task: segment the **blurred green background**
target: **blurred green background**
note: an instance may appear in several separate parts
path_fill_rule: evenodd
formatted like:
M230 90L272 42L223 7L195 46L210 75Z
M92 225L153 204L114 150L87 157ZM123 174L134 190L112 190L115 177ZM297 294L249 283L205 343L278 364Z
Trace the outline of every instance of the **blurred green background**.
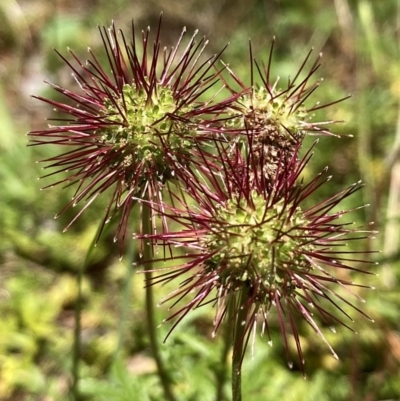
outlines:
M367 280L362 276L353 279L375 286L377 290L361 292L367 303L358 305L374 319L373 323L354 313L356 335L341 327L334 333L325 328L324 332L340 357L340 361L334 360L315 333L300 322L300 331L306 356L307 381L297 369L288 370L278 326L272 317L274 347L269 347L265 338L257 338L253 359L249 350L244 363L243 400L319 400L400 400L400 124L400 2L393 0L269 0L187 0L183 1L69 0L2 0L0 4L0 377L0 400L31 401L67 400L71 376L74 312L77 295L76 273L83 263L106 203L105 198L89 208L67 233L61 233L80 207L68 210L57 220L52 219L70 199L72 191L61 187L40 191L50 180L37 181L44 172L36 161L57 153L57 149L26 147L26 131L44 127L52 109L29 95L55 96L43 80L67 86L72 82L69 68L56 56L53 47L66 54L67 45L85 60L87 47L99 51L101 44L96 25L109 25L113 19L121 29L129 30L131 18L139 29L156 26L160 12L164 10L163 43L172 46L184 25L191 33L197 28L210 39L208 53L218 52L227 41L231 44L222 58L248 83L248 37L252 39L254 53L258 59L267 60L272 36L277 38L272 73L283 78L295 73L309 49L324 53L322 67L317 73L326 79L310 101L330 102L351 93L353 98L322 111L321 118L347 121L331 128L336 133L355 137L322 138L308 171L311 177L328 164L333 180L320 191L320 196L329 196L361 178L366 184L365 189L346 201L342 208L351 208L367 203L371 206L354 214L358 224L373 220L380 233L365 249L381 249L376 277ZM84 400L130 401L164 400L150 353L143 311L143 277L132 273L130 266L137 252L132 246L120 262L110 228L93 253L83 282L81 389ZM221 369L229 369L229 364L221 364L222 337L211 338L213 311L210 306L192 312L161 348L180 400L207 401L229 400L229 382L225 383L221 398L216 397L216 382ZM169 314L165 307L159 307L157 319L160 323ZM170 328L169 324L159 327L160 342ZM156 288L156 298L160 300L169 288ZM133 215L131 231L135 231L136 219Z

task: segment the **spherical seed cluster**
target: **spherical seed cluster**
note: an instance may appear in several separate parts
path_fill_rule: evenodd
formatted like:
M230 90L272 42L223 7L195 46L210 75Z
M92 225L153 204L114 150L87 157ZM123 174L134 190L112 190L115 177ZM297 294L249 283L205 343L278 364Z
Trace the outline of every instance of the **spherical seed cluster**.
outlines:
M282 94L274 89L273 91L269 91L264 87L255 87L251 94L243 96L241 100L245 111L246 111L244 116L246 124L253 129L260 129L260 134L274 133L276 139L281 138L281 139L301 136L305 134L302 131L302 123L307 116L307 112L304 106L296 107L296 104L286 95Z
M104 113L111 126L105 126L98 130L101 143L115 148L120 157L113 160L114 163L123 163L125 167L136 166L145 160L155 166L155 173L162 176L170 165L166 157L162 139L171 150L179 150L181 154L188 153L195 144L191 137L196 134L195 130L191 130L191 124L184 123L171 118L178 108L171 89L167 87L158 86L150 96L142 88L138 88L133 84L125 84L121 96L116 99L106 98L105 103L105 109ZM180 109L179 114L184 115L188 108L187 106Z
M218 269L219 280L218 284L223 286L230 285L233 289L242 287L244 282L257 293L253 295L255 300L262 302L269 302L270 294L276 290L289 296L296 288L291 278L295 272L304 273L308 272L312 267L302 254L305 250L312 251L312 245L304 245L306 234L302 228L307 224L300 208L293 213L290 209L285 208L282 201L268 207L267 202L264 197L253 190L250 195L250 201L245 199L231 199L224 205L219 206L216 218L217 222L212 225L212 231L203 239L202 243L208 254L212 255L206 262L206 269L212 271Z
M272 182L282 161L292 159L298 145L306 135L306 130L308 113L305 106L298 104L298 98L292 98L284 91L277 90L275 85L268 89L264 86L254 86L251 92L240 97L239 102L240 115L235 114L229 123L233 128L243 127L247 138L239 138L239 142L246 143L250 136L251 144L250 163L256 166L258 173L263 175L267 182Z
M237 98L239 94L219 102L213 98L203 102L199 97L206 93L220 92L219 79L220 71L214 67L223 51L211 56L206 55L207 40L203 37L196 41L197 30L183 49L185 27L173 48L164 47L161 42L161 18L151 47L150 28L142 32L141 43L137 46L134 22L130 39L113 24L110 28L98 27L108 63L103 64L89 47L90 58L84 62L69 49L68 58L55 51L71 70L79 89L73 90L53 84L49 85L64 98L64 102L38 96L34 97L53 106L64 115L46 128L29 132L32 145L57 144L72 149L43 160L47 164L45 168L54 168L58 171L45 174L43 178L62 172L69 173L64 178L45 187L49 188L62 183L78 183L73 198L56 217L65 210L85 200L85 204L65 230L92 204L99 195L110 189L111 195L103 220L103 225L120 212L115 239L120 238L122 251L130 214L138 198L161 202L164 190L169 190L165 184L171 178L175 179L180 167L188 168L204 163L204 157L214 158L213 154L207 152L206 156L197 149L209 141L209 133L220 130L219 119ZM209 128L211 120L215 126Z

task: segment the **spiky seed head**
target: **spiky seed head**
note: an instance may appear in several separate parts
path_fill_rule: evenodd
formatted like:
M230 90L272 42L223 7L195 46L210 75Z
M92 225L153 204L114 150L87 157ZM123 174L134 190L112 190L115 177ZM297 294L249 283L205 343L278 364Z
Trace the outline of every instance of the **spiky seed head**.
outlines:
M280 166L272 187L265 187L262 180L253 180L252 172L241 163L224 165L224 174L199 180L198 185L189 186L187 190L197 206L192 209L187 204L185 209L171 208L171 217L182 225L182 231L159 234L151 237L155 241L190 249L192 252L182 256L183 263L170 268L154 277L152 284L180 279L179 287L164 299L164 303L172 299L175 305L189 297L168 320L176 318L174 326L193 309L213 302L216 308L214 333L229 314L231 324L244 326L242 338L235 338L235 353L244 350L251 334L261 322L262 332L266 332L270 341L271 312L275 311L284 342L288 360L292 361L288 339L289 333L293 334L295 341L301 369L305 366L299 333L296 323L296 316L305 320L328 346L335 358L338 358L318 325L319 318L329 326L342 325L354 331L346 322L330 310L329 306L333 306L348 319L353 320L343 306L347 306L366 316L364 312L352 303L347 296L361 298L352 288L369 286L352 282L350 272L372 274L365 266L374 263L363 257L369 252L348 250L348 242L364 240L375 233L367 227L352 227L343 217L353 211L338 210L341 202L362 187L362 183L358 182L342 191L310 207L308 198L322 185L330 180L325 170L307 183L298 183L298 178L312 156L310 152L299 162L295 154L286 166ZM237 147L238 159L242 155ZM304 205L306 199L309 206Z
M135 30L132 22L132 38L130 42L113 24L110 29L99 27L108 64L101 63L90 48L90 58L85 64L69 49L73 63L57 52L71 70L79 88L72 90L49 84L66 98L65 103L37 96L36 98L56 107L63 116L59 117L58 125L52 125L47 128L30 132L32 145L53 144L70 150L45 160L48 168L57 169L44 177L67 171L69 175L55 184L66 183L76 186L76 191L71 201L63 210L86 199L86 204L66 229L70 226L99 195L110 189L111 195L103 221L104 225L121 210L121 215L115 239L125 236L130 212L137 200L146 199L161 203L165 182L177 176L173 173L180 166L203 164L205 149L200 157L198 150L213 134L210 121L217 127L219 116L236 98L231 97L221 102L214 102L214 85L218 94L221 89L219 82L219 71L211 72L222 51L211 57L204 56L207 42L203 37L196 43L194 34L185 48L181 49L185 28L174 47L162 50L160 37L161 17L152 50L150 50L149 29L142 33L141 47L136 45ZM211 96L205 101L200 98L206 91Z

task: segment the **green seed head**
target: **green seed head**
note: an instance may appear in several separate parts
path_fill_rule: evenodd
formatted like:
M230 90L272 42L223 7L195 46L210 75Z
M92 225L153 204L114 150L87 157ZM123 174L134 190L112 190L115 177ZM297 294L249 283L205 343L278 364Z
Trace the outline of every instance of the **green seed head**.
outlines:
M304 216L300 208L293 214L291 210L286 211L282 201L268 208L265 198L252 190L251 195L252 206L244 199L229 200L225 205L219 207L218 216L218 222L212 226L212 230L205 238L203 245L209 254L214 254L207 262L207 269L220 271L220 284L225 285L229 282L235 288L241 287L244 283L250 287L257 288L257 297L261 302L270 292L278 287L282 291L292 291L291 275L297 271L302 272L307 271L312 267L302 254L309 246L304 244L306 234L302 228L306 223Z
M229 124L235 127L245 126L259 132L259 140L265 143L275 141L282 142L286 140L290 140L292 136L301 138L304 134L303 129L305 121L308 115L305 107L297 105L295 100L287 96L281 94L273 88L269 91L264 87L258 87L256 86L251 93L243 96L239 99L240 107L242 114L231 120ZM291 135L287 132L290 131Z
M304 106L299 106L296 100L272 88L268 90L264 87L254 87L251 93L243 95L239 100L240 115L235 114L228 124L235 129L240 128L251 134L251 149L248 149L246 136L239 137L238 141L244 144L243 150L249 153L252 164L259 165L258 171L263 175L267 183L273 182L280 164L294 157L296 147L305 135L305 120L308 114Z
M104 112L111 126L99 129L98 133L101 143L113 147L115 151L121 153L121 158L116 162L121 163L127 168L145 162L150 165L155 174L162 175L168 170L168 161L165 155L165 143L171 151L172 158L175 150L188 155L193 146L192 138L196 132L193 126L193 121L183 123L172 116L184 117L189 112L188 107L178 107L177 102L174 98L172 90L167 87L157 86L150 96L142 89L137 89L135 85L130 85L124 85L121 97L116 99L106 99Z
M293 134L300 134L302 127L302 123L306 117L307 113L303 105L295 110L291 101L286 97L273 92L268 92L265 87L254 88L253 96L247 96L247 99L244 99L244 106L249 112L246 117L248 122L256 125L262 123L269 126L282 136L288 135L287 130L288 130ZM272 93L274 97L270 97Z

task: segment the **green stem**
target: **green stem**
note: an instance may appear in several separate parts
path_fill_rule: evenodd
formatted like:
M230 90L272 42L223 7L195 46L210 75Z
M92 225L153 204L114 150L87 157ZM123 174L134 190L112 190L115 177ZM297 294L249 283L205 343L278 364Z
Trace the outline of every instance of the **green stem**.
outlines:
M86 254L83 266L79 269L77 277L77 285L78 289L76 302L75 305L74 318L75 322L74 333L74 340L72 352L72 366L71 370L72 376L72 382L69 393L73 401L80 401L79 388L80 371L79 368L81 352L81 339L80 335L81 331L81 317L83 297L82 289L83 277L88 266L102 226L102 222L98 228L94 237L93 238Z
M73 357L72 366L72 382L70 392L73 401L79 401L79 366L81 351L81 345L80 338L81 328L82 292L83 268L81 268L78 273L77 280L78 291L77 296L75 307L74 316L75 323L74 332L74 340L72 353Z
M246 325L242 323L246 321L246 315L247 311L245 305L246 294L244 290L241 290L241 293L239 302L236 306L234 303L234 300L232 300L233 308L230 310L238 316L231 316L233 322L235 322L233 342L232 372L232 401L241 401L242 399L241 366L242 362L242 358L244 350L244 337Z
M164 365L159 348L159 344L157 339L155 317L154 305L153 288L151 284L152 272L152 261L153 257L152 248L150 241L145 240L143 246L143 255L146 262L145 267L145 277L147 285L145 289L145 306L149 337L152 351L157 367L158 373L164 392L165 398L170 401L176 401L176 397L172 391L171 384L172 381ZM151 210L149 206L143 205L142 221L143 225L143 234L152 234Z
M115 359L117 360L120 358L124 342L126 335L126 329L129 311L131 307L131 290L132 282L134 267L133 263L135 255L135 248L131 242L128 249L127 268L127 274L125 280L121 303L121 313L118 331L118 341L117 348L115 354Z

